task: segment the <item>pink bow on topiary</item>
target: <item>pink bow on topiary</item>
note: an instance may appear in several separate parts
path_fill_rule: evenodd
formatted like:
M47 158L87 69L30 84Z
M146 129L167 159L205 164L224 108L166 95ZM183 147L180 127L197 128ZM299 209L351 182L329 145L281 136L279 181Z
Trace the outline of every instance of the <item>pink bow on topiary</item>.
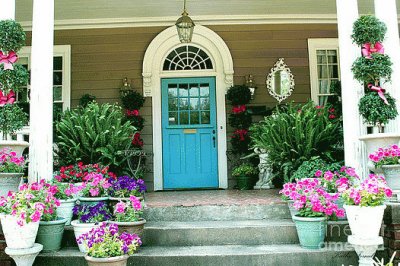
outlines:
M4 70L12 70L14 69L13 65L16 61L17 63L18 58L17 54L13 51L11 51L7 54L4 54L1 50L0 53L0 64L3 63L4 65Z
M8 95L3 94L3 93L0 89L0 107L5 105L7 104L11 104L15 102L15 93L12 91L9 92Z
M376 91L381 99L383 100L386 105L390 105L389 104L384 94L386 90L381 87L372 85L373 84L369 84L368 87L370 89L373 91Z
M384 54L384 49L383 45L379 42L378 42L374 44L376 45L372 45L371 43L367 43L362 46L362 53L365 58L372 59L371 55L374 53Z

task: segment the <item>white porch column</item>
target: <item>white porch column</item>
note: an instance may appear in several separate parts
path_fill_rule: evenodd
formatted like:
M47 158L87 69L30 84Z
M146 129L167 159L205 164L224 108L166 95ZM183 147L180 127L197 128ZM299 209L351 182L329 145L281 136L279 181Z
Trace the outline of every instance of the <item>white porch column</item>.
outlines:
M53 166L53 129L52 125L53 119L53 54L54 20L54 0L33 0L33 7L32 36L32 46L31 83L30 106L30 149L29 156L30 160L29 169L29 181L32 182L42 178L48 180L52 180Z
M5 20L10 19L14 20L15 18L15 0L1 0L0 16L0 20Z
M383 84L382 87L386 89L396 100L397 110L400 112L400 44L396 0L375 0L375 13L376 17L386 24L387 28L387 33L384 42L385 53L389 55L393 63L393 67L392 82ZM399 115L396 119L391 121L387 127L388 131L392 133L399 132L400 128L400 118Z
M348 166L354 167L360 175L364 175L364 170L362 166L363 157L361 141L358 140L362 132L362 121L358 109L358 104L359 100L362 95L362 87L360 83L353 78L351 67L356 58L361 55L361 49L352 43L351 37L353 24L359 17L357 0L336 0L339 42L340 66L341 75L342 97L343 119L344 138L345 164Z

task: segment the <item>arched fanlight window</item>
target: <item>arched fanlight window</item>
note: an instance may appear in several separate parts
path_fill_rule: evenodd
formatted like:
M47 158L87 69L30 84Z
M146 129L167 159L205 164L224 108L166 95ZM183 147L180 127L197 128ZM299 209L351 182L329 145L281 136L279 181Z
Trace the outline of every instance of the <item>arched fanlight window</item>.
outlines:
M188 70L206 70L213 69L213 65L211 59L207 53L201 49L197 47L188 45L184 45L177 48L170 53L166 58L163 66L163 70L167 71Z

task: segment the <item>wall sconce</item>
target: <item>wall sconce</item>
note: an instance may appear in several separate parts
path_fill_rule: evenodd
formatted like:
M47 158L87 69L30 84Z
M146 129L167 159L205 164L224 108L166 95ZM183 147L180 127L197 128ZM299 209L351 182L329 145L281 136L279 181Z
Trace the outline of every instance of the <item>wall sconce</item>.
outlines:
M130 82L129 82L127 77L126 76L123 80L123 84L121 88L120 87L120 92L121 96L126 96L127 93L131 90L132 90L132 88Z
M251 74L245 76L246 81L246 85L249 89L251 93L251 99L254 99L254 95L256 90L256 87L253 80L253 75Z

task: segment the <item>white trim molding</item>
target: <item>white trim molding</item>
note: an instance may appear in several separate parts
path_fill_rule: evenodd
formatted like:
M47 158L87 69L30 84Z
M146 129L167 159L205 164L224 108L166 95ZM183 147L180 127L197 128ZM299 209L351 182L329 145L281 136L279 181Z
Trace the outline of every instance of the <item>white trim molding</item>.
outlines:
M218 166L219 188L228 188L227 163L227 158L226 154L227 146L226 121L225 98L225 93L233 84L233 61L229 49L223 39L213 31L201 25L196 25L191 43L207 52L214 64L214 70L178 71L163 71L163 63L166 56L174 49L182 45L179 40L175 26L167 28L154 38L147 49L144 57L143 66L143 94L147 97L152 97L153 144L154 168L154 190L163 190L162 153L161 96L161 78L176 77L197 77L212 76L216 78L217 127L218 139Z

